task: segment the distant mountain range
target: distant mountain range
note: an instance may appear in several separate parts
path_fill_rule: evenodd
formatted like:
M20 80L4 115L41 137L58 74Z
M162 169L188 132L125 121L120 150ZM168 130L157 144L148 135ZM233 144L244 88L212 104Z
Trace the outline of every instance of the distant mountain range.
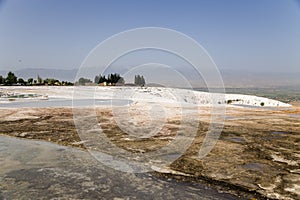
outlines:
M221 70L222 77L226 87L260 87L283 86L300 86L300 73L294 73L262 72L260 73L256 72L232 70L227 69L225 70ZM58 79L62 81L67 81L74 82L78 71L78 69L53 69L31 68L22 69L13 71L17 77L21 77L24 79L32 78L37 79L38 75L44 79L47 78L53 78ZM94 79L95 75L98 75L99 73L96 69L92 68L86 70L80 74L87 78ZM6 76L9 70L5 71L0 71L0 75ZM151 72L149 75L145 75L147 82L147 76L151 76ZM185 75L190 75L186 71ZM187 77L192 79L193 76ZM189 80L193 82L197 80ZM123 71L118 73L124 73Z
M230 70L226 69L228 70L221 70L222 77L225 85L227 86L225 87L262 87L283 86L300 86L300 73L296 73L284 72L286 73L278 72L255 72L247 71Z

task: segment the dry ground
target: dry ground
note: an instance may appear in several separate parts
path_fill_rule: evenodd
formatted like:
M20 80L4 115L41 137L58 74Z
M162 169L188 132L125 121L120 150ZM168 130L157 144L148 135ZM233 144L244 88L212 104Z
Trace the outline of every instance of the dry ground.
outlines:
M259 193L266 197L277 199L300 199L300 108L295 105L292 109L282 110L276 110L228 107L226 113L227 117L223 131L216 145L209 155L199 160L197 156L207 130L210 115L206 114L199 116L201 120L196 137L186 153L170 165L170 169L191 175L196 180L204 179ZM24 108L20 109L0 109L0 134L31 139L39 139L75 147L86 148L78 134L74 125L72 108ZM118 126L111 111L105 108L98 108L96 111L98 120L105 135L117 146L132 152L144 153L153 151L169 143L175 136L180 126L190 126L181 123L179 118L168 119L164 126L158 134L146 139L131 140Z

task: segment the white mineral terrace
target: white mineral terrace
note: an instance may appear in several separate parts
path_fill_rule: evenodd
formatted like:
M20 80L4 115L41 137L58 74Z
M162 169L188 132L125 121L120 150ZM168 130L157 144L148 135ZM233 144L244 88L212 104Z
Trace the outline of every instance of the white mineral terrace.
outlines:
M91 86L66 86L62 87L54 86L34 86L30 87L12 86L7 87L0 87L0 93L3 95L0 98L0 103L7 99L7 94L33 94L51 98L74 99L122 99L131 100L135 102L143 101L158 102L177 103L202 105L221 104L240 105L260 107L290 107L291 105L275 100L256 96L237 94L218 94L182 89L171 88L155 87L113 87Z

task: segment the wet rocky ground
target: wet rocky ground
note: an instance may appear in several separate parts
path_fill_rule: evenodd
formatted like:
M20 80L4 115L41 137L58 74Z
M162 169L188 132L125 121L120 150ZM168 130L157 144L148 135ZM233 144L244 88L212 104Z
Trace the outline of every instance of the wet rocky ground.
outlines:
M198 116L189 116L192 118L199 117L200 121L197 133L190 146L184 154L159 173L150 173L150 176L161 181L170 179L177 180L182 184L202 183L226 192L232 193L243 198L300 199L300 108L295 106L289 109L260 109L229 106L226 112L226 120L221 136L213 149L206 157L199 159L198 154L209 126L210 116L205 107ZM80 139L74 124L72 108L25 108L23 109L1 109L0 120L0 134L29 139L38 139L56 143L67 146L78 147L84 149L89 148L88 141ZM174 139L178 130L183 127L183 130L188 130L190 124L181 124L180 118L176 117L167 119L157 135L144 139L132 140L118 125L111 110L104 108L98 108L95 112L104 134L117 146L130 152L142 154L153 151L164 146ZM20 196L29 188L33 188L33 194L39 195L44 189L39 187L37 181L44 183L52 177L68 176L61 179L57 179L58 183L40 187L52 188L53 191L60 188L64 188L67 180L74 181L74 187L70 189L77 198L83 197L74 194L84 186L76 184L81 181L73 178L67 174L75 172L77 167L67 163L68 167L63 170L53 167L49 169L42 167L35 169L21 169L6 174L1 180L1 188L2 196L13 194L14 187L18 184ZM94 195L101 194L113 199L108 191L96 187ZM123 198L132 197L121 189L119 194L124 193ZM40 178L27 182L37 174L41 174ZM98 186L103 187L103 179L99 179ZM16 185L16 177L23 177ZM94 169L87 167L91 172L89 176L92 176ZM123 173L111 172L121 177ZM90 120L87 116L85 121L88 125ZM138 190L129 189L129 191L138 193ZM149 173L140 176L148 177ZM193 199L197 196L188 196ZM173 193L175 197L179 193ZM142 197L137 194L136 198ZM121 182L126 185L125 181ZM119 186L113 185L114 188Z
M171 178L162 178L148 174L137 174L120 172L106 166L96 161L88 152L73 148L57 145L47 142L33 140L27 141L6 136L0 136L0 161L1 165L0 172L0 199L112 199L116 200L125 199L229 199L233 200L239 198L233 195L222 193L216 189L211 189L202 184L186 182L180 182Z

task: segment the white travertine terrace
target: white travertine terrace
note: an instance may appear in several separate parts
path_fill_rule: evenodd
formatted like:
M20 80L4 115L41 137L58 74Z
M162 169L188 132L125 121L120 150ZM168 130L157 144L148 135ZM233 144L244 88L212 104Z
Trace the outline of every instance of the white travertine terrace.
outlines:
M246 106L269 107L290 107L291 105L275 100L256 96L237 94L226 94L223 96L219 94L214 94L205 92L183 89L156 87L114 87L92 86L65 86L61 87L53 86L35 86L29 87L11 86L9 87L0 87L0 91L3 93L7 92L14 93L32 93L42 95L46 95L50 98L81 99L88 99L92 98L101 99L129 99L134 101L145 101L175 103L183 103L200 105L211 105L213 102L217 104L244 105ZM214 101L214 95L221 97L222 100Z

